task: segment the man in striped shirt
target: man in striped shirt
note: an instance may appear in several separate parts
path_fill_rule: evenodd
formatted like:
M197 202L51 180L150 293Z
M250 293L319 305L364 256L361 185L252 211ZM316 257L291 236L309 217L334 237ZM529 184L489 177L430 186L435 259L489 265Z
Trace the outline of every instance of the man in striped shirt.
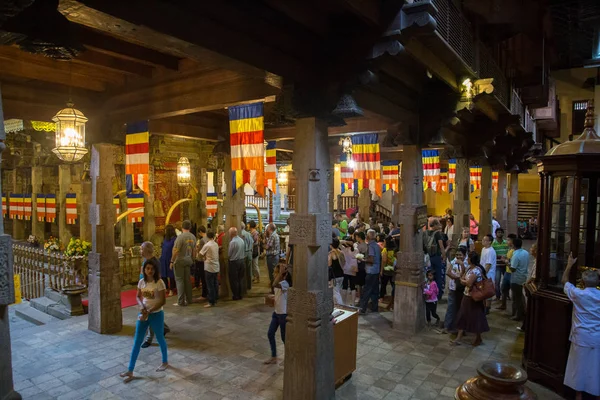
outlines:
M496 292L496 297L498 301L501 297L501 289L502 279L504 274L506 270L506 264L504 260L506 256L509 249L508 242L504 238L504 230L501 228L496 228L496 237L493 242L492 246L496 253L497 259L497 264L495 280Z

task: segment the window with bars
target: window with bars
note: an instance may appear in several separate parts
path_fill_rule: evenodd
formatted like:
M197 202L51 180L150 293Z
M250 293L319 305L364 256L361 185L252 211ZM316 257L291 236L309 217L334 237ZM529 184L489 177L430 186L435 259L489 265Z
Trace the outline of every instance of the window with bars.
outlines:
M573 140L574 136L578 136L579 134L583 132L584 127L586 110L587 110L588 100L579 100L573 101L572 114L572 127L571 132L569 136L569 140Z

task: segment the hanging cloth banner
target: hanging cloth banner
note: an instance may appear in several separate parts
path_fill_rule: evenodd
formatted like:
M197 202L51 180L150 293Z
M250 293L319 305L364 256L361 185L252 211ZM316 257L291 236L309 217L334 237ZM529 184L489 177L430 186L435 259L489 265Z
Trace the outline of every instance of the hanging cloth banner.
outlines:
M438 150L423 150L422 153L423 175L423 190L430 188L434 191L438 191L438 187L440 178L440 159Z
M70 225L76 224L77 220L77 198L75 193L66 193L66 223Z
M56 195L54 194L47 194L46 197L46 222L55 222L56 216Z
M341 194L343 194L349 190L352 190L354 187L354 183L353 170L348 159L348 155L344 152L340 157L340 167L341 189Z
M264 125L263 102L258 103L229 107L230 141L232 170L234 179L233 193L234 195L241 186L248 182L260 196L264 196L264 184L265 180L264 175L264 158L265 154L264 141ZM251 179L253 174L254 180Z
M148 121L142 121L134 123L128 123L126 129L126 145L125 149L126 165L126 174L131 175L133 183L137 185L142 191L149 194L149 134Z
M499 176L499 172L497 171L492 171L492 190L498 192Z
M19 199L17 198L21 195L17 194L11 193L8 198L9 206L9 218L12 219L18 219L18 205Z
M448 192L448 169L444 168L440 168L440 191Z
M46 198L45 194L37 193L36 196L36 204L37 220L40 222L44 222L46 217Z
M380 151L378 140L378 134L365 134L352 136L352 149L353 153L352 158L354 162L354 177L357 182L356 187L360 190L367 188L378 195L380 197L382 195L381 174Z
M128 210L139 209L129 214L127 217L128 222L142 222L144 215L144 193L132 193L127 195L127 206Z
M455 184L456 170L456 159L450 159L449 161L448 176L448 188L449 188L448 192L451 193L453 192Z
M474 166L470 167L470 184L471 192L481 189L481 173L482 169L481 166Z
M116 195L113 199L113 205L115 205L115 209L117 217L121 212L120 207L120 199L119 195Z
M23 219L28 221L31 220L32 216L32 194L24 194L23 197Z
M8 209L7 198L5 193L2 193L2 214L4 218L6 218L8 214Z
M383 192L390 190L390 189L398 193L398 186L399 162L394 160L388 161L381 161L382 168L383 182Z
M207 172L207 192L206 205L207 213L208 217L214 217L216 214L218 206L217 201L217 195L214 184L214 172Z
M265 170L265 179L267 187L275 194L277 193L277 175L276 152L276 141L269 141L266 148L266 154L265 161L266 159Z

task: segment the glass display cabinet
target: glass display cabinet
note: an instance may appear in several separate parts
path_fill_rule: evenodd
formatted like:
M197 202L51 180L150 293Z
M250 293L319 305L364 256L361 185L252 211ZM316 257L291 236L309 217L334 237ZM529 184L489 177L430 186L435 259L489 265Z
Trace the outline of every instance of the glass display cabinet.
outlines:
M570 389L563 386L564 375L570 345L569 336L571 325L572 305L564 293L561 282L569 254L578 259L569 276L570 283L578 284L581 271L586 268L600 268L600 138L594 130L594 105L589 101L584 131L576 140L565 142L556 146L539 159L540 193L538 248L535 283L528 286L532 292L527 308L526 334L524 356L524 362L529 378L568 396Z

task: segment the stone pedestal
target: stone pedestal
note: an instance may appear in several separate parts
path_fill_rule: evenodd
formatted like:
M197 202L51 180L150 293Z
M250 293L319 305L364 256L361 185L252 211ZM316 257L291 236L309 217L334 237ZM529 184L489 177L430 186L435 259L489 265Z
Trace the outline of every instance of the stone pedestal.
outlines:
M122 314L120 298L121 279L117 253L114 248L114 224L116 217L113 203L112 180L114 173L114 146L107 144L97 144L92 146L92 152L98 152L98 166L99 174L96 184L96 199L97 207L90 206L91 222L96 224L96 251L88 254L89 266L89 291L88 295L89 303L88 329L101 334L109 334L121 331L122 327ZM92 174L95 167L92 160Z
M482 169L481 183L479 217L479 237L480 241L485 235L492 233L492 170L490 166L484 165Z
M296 137L303 137L302 141L296 140L293 164L297 184L295 213L290 217L290 244L294 245L293 285L288 294L288 313L286 331L284 381L284 398L292 400L314 399L318 400L333 399L335 396L332 312L333 308L332 292L328 284L327 260L328 246L331 241L331 214L327 213L327 204L329 156L327 138L327 126L324 121L313 118L303 118L296 121Z
M507 199L508 195L507 186L507 175L505 171L501 170L498 174L498 189L496 203L496 218L502 228L507 229L508 213L508 204Z
M425 211L423 201L423 175L421 146L411 145L405 145L403 154L402 173L403 180L402 203L398 208L398 221L401 230L400 243L400 249L397 255L398 269L395 280L394 316L393 327L403 333L411 335L417 333L422 330L425 324L425 312L421 284L423 280L423 262L424 258L421 226L416 224L418 211Z
M66 246L69 242L72 236L72 235L67 225L66 218L66 194L70 191L71 179L71 164L60 164L58 177L59 181L59 192L57 196L57 214L59 233L59 238L62 244Z
M456 244L460 239L463 228L470 228L470 220L469 216L471 212L470 191L470 172L468 159L463 158L459 158L456 163L455 192L453 211L454 215L454 236L452 239Z
M358 201L359 214L363 222L368 223L370 216L371 194L369 189L362 189L359 194Z
M43 183L43 168L39 166L33 166L32 169L32 235L36 236L36 237L40 243L43 243L45 239L44 234L44 227L45 223L38 221L37 206L37 194L42 193Z
M507 223L508 231L507 233L512 233L517 234L518 232L517 222L518 222L518 172L510 172L510 185L508 205L508 219Z

